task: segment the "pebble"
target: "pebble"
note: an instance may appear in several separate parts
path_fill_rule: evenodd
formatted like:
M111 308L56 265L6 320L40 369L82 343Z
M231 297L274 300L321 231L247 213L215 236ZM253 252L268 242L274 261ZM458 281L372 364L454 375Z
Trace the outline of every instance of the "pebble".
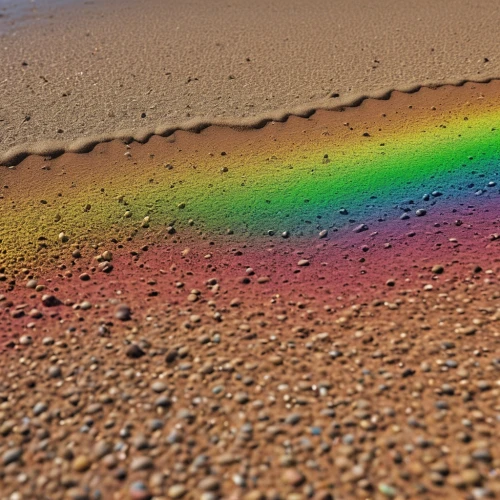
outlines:
M113 449L112 445L108 442L104 440L99 440L94 446L93 451L94 455L97 459L101 459L112 452L114 450Z
M487 449L481 448L473 451L471 455L474 460L480 461L488 463L492 461L492 456L489 450Z
M421 217L426 215L427 213L428 212L424 209L417 209L415 213L418 217Z
M310 263L309 260L305 259L302 259L298 261L297 265L300 267L309 266Z
M35 289L36 288L38 284L37 280L33 279L30 279L26 284L26 288L33 289Z
M202 490L203 491L217 491L220 487L220 483L218 479L216 477L212 476L208 476L204 478L198 483L198 489Z
M149 470L153 468L154 468L154 464L153 460L149 457L145 456L138 456L140 457L135 457L132 461L130 465L131 470L135 472L136 471Z
M8 465L12 463L18 462L21 458L23 453L22 449L18 447L7 450L2 456L2 462L4 466Z
M137 344L133 343L127 347L125 352L127 357L134 359L140 358L141 357L145 355L145 353Z
M24 335L20 337L19 342L22 345L26 345L24 346L31 345L33 342L33 338L29 335Z
M48 374L50 378L57 378L61 377L62 374L60 366L56 365L54 365L50 367L48 371Z
M115 318L120 320L123 321L127 321L131 319L131 310L128 306L124 305L120 305L116 310L115 314Z
M286 469L282 476L282 481L286 484L290 485L294 487L298 487L304 483L306 478L301 472L296 469L288 468L290 469Z
M42 296L42 304L47 307L53 307L61 304L61 303L54 295L48 294L46 294Z
M365 224L360 224L354 228L353 231L355 233L360 233L368 230L370 228Z
M187 492L188 491L186 487L182 484L174 484L169 488L167 493L170 498L177 499L183 497Z
M290 425L294 425L299 423L301 419L301 415L296 413L292 413L294 414L289 414L285 419L285 423L289 424Z
M73 461L72 468L77 472L85 472L91 467L92 463L90 459L87 456L83 455L78 455Z
M234 397L235 401L236 401L241 404L245 404L249 401L249 397L247 393L242 391L238 392L237 392Z
M151 388L154 392L159 393L161 393L165 391L168 387L164 382L159 381L155 381L151 386Z
M37 402L33 407L33 414L36 416L38 416L45 412L48 408L48 405L44 402Z
M391 486L384 483L380 483L378 486L378 489L380 493L389 498L394 498L397 494L397 492L395 488Z
M460 476L463 483L470 486L473 485L477 485L481 484L482 480L482 477L478 470L473 468L468 468L461 471Z
M172 405L172 401L167 397L163 395L161 396L159 396L155 401L155 406L161 408L168 408Z
M434 265L431 270L433 274L442 274L444 271L444 267L441 265Z
M144 482L140 481L136 481L130 485L129 491L130 499L133 500L151 500L151 494L147 486Z
M34 308L30 310L31 311L27 314L32 318L35 319L39 319L44 316L43 315L38 309Z

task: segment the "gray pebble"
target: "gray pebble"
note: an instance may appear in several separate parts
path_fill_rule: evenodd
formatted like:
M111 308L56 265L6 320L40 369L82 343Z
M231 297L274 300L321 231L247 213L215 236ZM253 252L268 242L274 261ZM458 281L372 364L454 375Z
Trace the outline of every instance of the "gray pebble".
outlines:
M22 456L23 452L21 448L13 448L9 450L8 450L4 453L2 457L2 461L4 465L8 465L15 462L19 461Z

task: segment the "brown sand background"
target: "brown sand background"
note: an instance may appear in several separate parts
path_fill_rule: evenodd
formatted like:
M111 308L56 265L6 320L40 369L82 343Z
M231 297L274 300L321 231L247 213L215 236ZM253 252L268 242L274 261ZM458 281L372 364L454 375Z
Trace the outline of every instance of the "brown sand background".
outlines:
M466 79L479 80L500 76L500 46L498 42L500 11L497 0L461 1L450 0L409 2L405 0L253 0L188 0L184 1L158 0L108 0L104 2L85 1L51 10L45 7L31 15L27 22L14 22L7 14L0 18L0 160L11 149L30 150L26 143L56 140L67 146L75 138L130 134L139 138L194 119L220 119L238 123L255 123L255 117L280 117L284 113L351 102L361 95L377 95L389 89L407 89L420 84L455 82Z

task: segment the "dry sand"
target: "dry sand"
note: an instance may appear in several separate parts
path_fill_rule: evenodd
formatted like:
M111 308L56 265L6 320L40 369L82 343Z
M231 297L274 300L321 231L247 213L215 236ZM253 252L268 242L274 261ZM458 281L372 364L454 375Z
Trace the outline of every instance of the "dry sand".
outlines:
M0 336L10 339L1 354L0 401L0 500L183 499L277 500L499 498L500 454L498 445L500 374L498 217L457 205L465 224L452 212L435 225L431 216L410 219L416 230L383 247L393 253L422 248L419 237L439 247L438 233L460 234L442 246L450 255L441 267L434 251L410 269L413 280L388 280L379 294L369 287L366 300L347 292L322 299L323 282L311 278L323 259L298 260L292 272L313 285L312 294L273 293L272 282L256 277L252 268L227 273L230 285L219 279L229 258L246 262L246 244L213 267L211 258L220 251L200 232L199 254L168 257L182 235L166 226L166 244L157 246L145 216L138 237L110 228L99 245L91 245L85 236L73 242L57 230L60 215L40 224L40 230L54 230L61 248L44 254L48 240L38 237L35 248L50 269L34 273L20 251L30 245L3 245L0 252L18 255L15 272L0 265ZM43 8L24 17L1 9L0 158L13 147L26 150L28 141L54 148L47 140L63 140L61 151L78 138L102 134L109 139L131 129L138 139L200 117L243 123L333 103L348 103L365 94L383 95L387 89L500 76L497 2L316 1L138 2L112 0L53 11ZM136 177L168 141L156 136L146 145L100 144L89 155L63 155L53 161L31 156L18 169L0 169L4 229L23 225L11 214L37 216L54 204L66 217L73 206L82 219L108 206L103 202L79 203L85 178L98 197L110 190L127 176L115 166L125 161ZM375 118L407 113L425 93L445 91L451 100L469 91L476 101L485 97L470 86L398 96L387 103L369 101L351 112L366 126L367 107ZM374 250L360 244L351 266L363 276ZM181 140L200 150L200 136L180 132L172 139L182 154ZM467 247L478 244L477 257L484 268L468 260ZM278 240L292 249L296 240L288 235ZM258 272L266 270L269 259L256 259ZM225 144L221 156L229 160L233 143ZM134 287L126 307L121 290ZM300 127L298 117L281 126ZM174 167L162 161L163 176ZM440 112L434 101L424 109ZM36 182L47 174L57 181ZM499 189L491 179L487 189ZM155 188L153 176L146 187Z
M252 122L256 116L280 116L286 111L350 102L359 95L373 95L392 88L406 89L418 84L452 82L465 79L479 80L500 76L500 48L497 37L500 15L497 0L482 0L478 2L376 0L355 2L318 0L306 1L171 1L149 0L142 2L110 0L104 2L77 2L76 6L49 10L43 2L38 11L30 13L30 22L22 23L6 8L0 20L1 60L0 81L0 157L15 146L25 149L25 143L55 140L67 142L83 136L110 135L127 129L140 138L198 117L226 119L233 122L246 118Z
M265 138L279 157L294 144L309 143L320 135L349 143L337 130L351 123L353 136L369 129L376 157L381 138L393 119L402 127L418 123L416 137L454 129L447 102L468 102L467 120L460 119L465 137L453 140L458 152L481 109L499 96L500 82L393 95L390 101L369 101L340 113L319 112L310 119L291 118L288 122L244 132L212 127L197 135L179 132L171 139L155 137L145 144L106 143L83 155L66 154L49 161L32 155L17 168L4 171L0 218L9 229L21 225L17 241L1 249L18 257L15 266L0 262L0 338L2 342L0 388L0 498L11 500L295 500L480 499L500 496L499 402L500 392L500 251L497 177L460 168L471 195L456 194L452 185L429 175L444 191L426 205L428 215L393 221L398 230L386 232L390 220L359 234L314 236L303 245L296 234L237 239L239 234L204 232L203 217L195 217L191 240L179 214L174 227L165 227L167 209L153 206L151 217L129 225L124 210L140 213L141 193L160 188L177 212L188 212L197 200L189 197L187 206L174 204L175 193L195 175L205 197L215 196L196 172L207 171L208 150L216 152L211 180L228 198L233 190L226 180L244 162L246 183L259 199L259 189L246 160L259 149L255 136ZM24 251L32 248L46 267L37 268ZM263 170L275 169L276 185L283 191L276 163L262 162ZM488 181L491 199L471 194ZM418 183L406 185L410 197L424 188ZM37 228L21 223L28 215L39 223ZM333 161L319 163L318 169L343 165ZM298 201L300 220L308 213ZM242 156L238 143L251 152ZM487 141L471 155L485 151ZM34 235L30 246L23 234ZM224 217L220 204L214 211ZM430 123L422 118L435 113Z

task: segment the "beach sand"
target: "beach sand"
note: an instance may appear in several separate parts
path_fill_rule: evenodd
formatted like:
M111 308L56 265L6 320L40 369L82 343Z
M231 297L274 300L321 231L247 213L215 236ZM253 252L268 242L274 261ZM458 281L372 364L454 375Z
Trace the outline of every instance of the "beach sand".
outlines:
M311 2L116 2L83 3L56 8L38 4L27 13L4 8L0 23L5 77L0 80L1 162L0 176L0 500L158 500L178 498L204 500L475 499L500 497L500 291L500 89L497 29L499 13L495 3Z
M38 150L53 151L83 137L145 136L194 121L219 119L235 123L254 123L257 117L276 117L317 107L349 103L362 95L376 95L396 88L402 90L429 83L437 84L467 79L480 80L500 76L500 50L497 39L500 11L496 0L482 0L478 2L377 0L341 1L314 0L310 1L181 1L149 0L145 2L109 0L105 2L72 2L67 8L49 9L43 2L38 9L36 22L10 22L8 15L0 19L2 62L0 82L0 163L12 158L7 151L36 151L29 143L38 143Z
M1 383L2 491L17 498L185 498L219 499L446 498L500 495L498 434L500 270L499 180L500 83L496 82L392 94L389 100L370 100L342 111L325 111L248 131L211 126L197 134L179 131L167 138L153 136L147 144L103 143L86 154L66 153L52 160L32 155L15 168L4 170L0 209L2 250L0 265L3 378Z

